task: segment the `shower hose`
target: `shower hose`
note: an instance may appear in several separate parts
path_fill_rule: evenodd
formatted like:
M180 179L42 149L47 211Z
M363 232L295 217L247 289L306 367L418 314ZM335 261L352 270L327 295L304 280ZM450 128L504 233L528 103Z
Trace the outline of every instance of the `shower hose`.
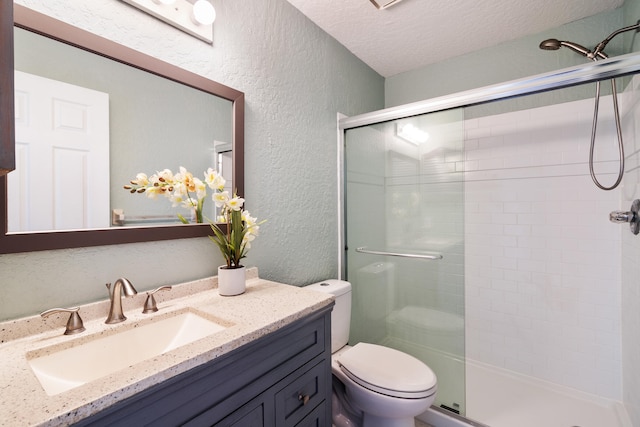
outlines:
M599 81L596 82L596 90L594 108L594 114L592 126L589 160L589 168L592 179L596 186L603 190L611 190L616 188L620 183L623 177L625 165L624 148L619 112L616 85L615 80L611 78L612 93L614 112L618 143L619 159L619 170L617 179L613 185L606 187L599 182L594 171L594 159L595 143L598 115L600 94L601 82Z

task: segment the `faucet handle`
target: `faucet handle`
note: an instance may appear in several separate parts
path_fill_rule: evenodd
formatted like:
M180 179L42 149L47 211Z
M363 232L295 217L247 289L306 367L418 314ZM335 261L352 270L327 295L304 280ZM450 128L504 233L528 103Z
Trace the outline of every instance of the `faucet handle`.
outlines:
M85 330L82 319L79 314L79 307L74 307L72 308L56 308L50 309L45 311L40 314L43 318L48 316L52 314L64 312L71 314L66 325L66 329L63 335L70 335L82 332Z
M150 313L158 311L156 301L153 295L157 292L163 290L170 290L173 288L170 286L163 286L147 293L147 297L144 306L142 313Z

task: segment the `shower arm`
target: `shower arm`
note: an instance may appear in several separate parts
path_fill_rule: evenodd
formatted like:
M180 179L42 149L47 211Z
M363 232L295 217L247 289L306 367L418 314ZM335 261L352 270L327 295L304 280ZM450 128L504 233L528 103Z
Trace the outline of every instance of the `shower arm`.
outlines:
M636 30L636 31L640 30L640 19L636 24L618 29L612 33L602 41L595 47L593 52L588 57L592 59L596 60L599 55L603 51L606 46L613 38L622 33L629 31Z

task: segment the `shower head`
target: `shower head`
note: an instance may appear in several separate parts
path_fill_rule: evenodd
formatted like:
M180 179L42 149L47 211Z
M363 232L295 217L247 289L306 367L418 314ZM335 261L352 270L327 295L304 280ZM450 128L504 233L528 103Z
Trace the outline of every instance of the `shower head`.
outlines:
M591 59L592 52L588 49L576 43L571 42L567 41L562 41L555 39L547 39L540 43L539 48L545 50L557 50L564 46L578 53ZM603 56L604 54L599 52L597 56Z
M556 50L560 49L561 45L559 40L555 39L549 39L542 41L539 46L540 49L545 50Z

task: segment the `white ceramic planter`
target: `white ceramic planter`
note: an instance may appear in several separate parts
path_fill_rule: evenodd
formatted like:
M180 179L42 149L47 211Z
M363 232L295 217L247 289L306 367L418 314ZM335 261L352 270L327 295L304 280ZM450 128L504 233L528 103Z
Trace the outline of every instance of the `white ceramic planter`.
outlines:
M246 267L234 268L229 269L226 265L218 267L218 291L221 296L232 296L244 293L246 289Z

